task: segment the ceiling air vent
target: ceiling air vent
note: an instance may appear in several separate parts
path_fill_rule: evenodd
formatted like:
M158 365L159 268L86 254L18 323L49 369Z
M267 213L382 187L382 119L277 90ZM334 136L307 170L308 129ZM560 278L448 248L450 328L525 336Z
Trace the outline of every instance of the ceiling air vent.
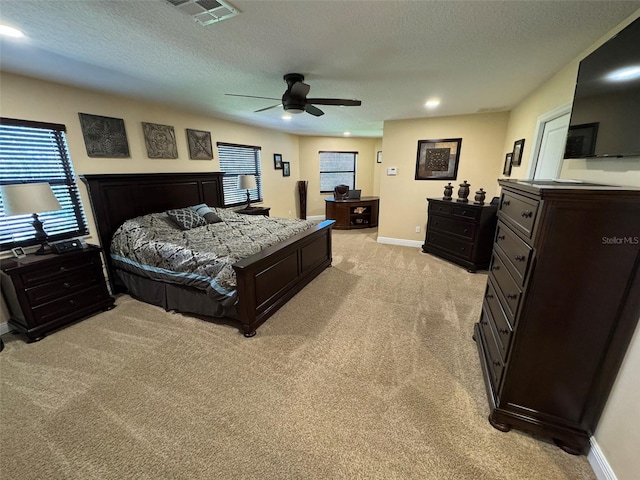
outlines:
M221 0L165 0L193 18L199 23L204 26L219 22L238 15L240 12L228 3Z

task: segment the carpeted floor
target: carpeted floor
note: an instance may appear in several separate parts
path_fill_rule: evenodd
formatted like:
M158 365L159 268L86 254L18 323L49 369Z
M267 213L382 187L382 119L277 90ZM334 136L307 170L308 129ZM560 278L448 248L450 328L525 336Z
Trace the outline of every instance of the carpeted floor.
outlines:
M247 340L234 328L163 311L125 296L118 298L116 308L59 331L34 345L5 334L6 348L0 355L1 380L0 477L8 480L47 479L492 479L595 479L586 458L571 456L552 445L518 432L500 433L487 423L488 407L471 329L478 316L487 275L471 273L413 248L376 244L374 231L335 232L333 264L261 327L256 337Z

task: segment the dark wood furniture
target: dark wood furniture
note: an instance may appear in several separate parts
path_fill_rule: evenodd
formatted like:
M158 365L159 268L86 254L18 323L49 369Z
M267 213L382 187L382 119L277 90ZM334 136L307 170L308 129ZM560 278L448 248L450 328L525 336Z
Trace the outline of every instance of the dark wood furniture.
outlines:
M360 199L351 199L337 200L333 198L326 198L326 219L336 220L334 229L347 229L370 228L378 226L379 197L363 197Z
M316 226L238 262L233 265L237 280L237 318L232 319L246 336L254 336L257 328L299 291L331 264L331 232L333 221L325 221ZM208 173L86 175L81 177L88 188L101 244L108 252L114 232L125 220L146 214L203 203L213 207L224 206L222 183L223 172ZM201 314L197 309L191 308L196 301L204 302L207 298L205 292L175 285L156 282L158 294L142 300L176 311ZM108 255L106 255L110 279L116 291L125 291L124 285L120 282ZM160 297L171 300L164 304L160 303ZM140 282L148 281L139 277Z
M567 452L578 454L586 452L640 314L640 189L587 185L570 185L550 182L499 180L502 190L494 247L481 317L474 329L490 407L489 421L497 429L507 431L513 427L552 439Z
M250 215L258 215L269 216L270 207L251 207L249 208L244 208L240 210L236 210L236 213Z
M25 335L30 342L39 340L51 331L100 311L112 308L114 304L114 298L109 295L103 272L103 266L99 247L88 245L85 249L58 255L52 254L38 256L31 254L23 258L5 259L0 262L2 291L10 312L9 326Z
M430 253L451 261L466 268L473 273L480 269L486 269L490 261L494 234L496 226L496 219L497 205L485 204L481 205L428 198L428 220L425 237L425 242L422 248L425 253Z

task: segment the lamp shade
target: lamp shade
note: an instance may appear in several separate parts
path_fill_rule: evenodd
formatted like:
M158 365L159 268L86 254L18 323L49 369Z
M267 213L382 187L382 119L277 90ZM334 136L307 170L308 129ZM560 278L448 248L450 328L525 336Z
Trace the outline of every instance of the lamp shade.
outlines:
M4 185L0 187L4 208L4 212L5 216L21 215L39 213L61 210L62 208L48 183L31 183L27 184L22 184Z
M256 184L256 179L254 175L239 175L238 178L238 189L245 190L255 189L257 185Z

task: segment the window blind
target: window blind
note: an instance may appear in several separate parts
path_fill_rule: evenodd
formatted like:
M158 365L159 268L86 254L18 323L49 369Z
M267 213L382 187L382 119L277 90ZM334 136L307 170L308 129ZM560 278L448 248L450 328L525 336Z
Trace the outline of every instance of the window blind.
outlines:
M350 189L355 189L355 181L357 152L324 152L319 152L320 174L320 189L321 193L333 192L335 187L342 184L348 185Z
M63 210L41 214L37 212L50 241L70 238L88 233L87 224L66 142L64 125L52 124L5 118L0 118L0 184L35 183L48 182ZM0 251L37 244L31 215L23 215L7 217L4 213L4 205L0 194Z
M262 192L260 147L240 145L221 143L217 143L220 168L225 174L223 178L223 186L225 206L234 206L246 204L246 190L238 190L238 175L255 175L256 179L256 188L249 190L251 202L262 202Z

